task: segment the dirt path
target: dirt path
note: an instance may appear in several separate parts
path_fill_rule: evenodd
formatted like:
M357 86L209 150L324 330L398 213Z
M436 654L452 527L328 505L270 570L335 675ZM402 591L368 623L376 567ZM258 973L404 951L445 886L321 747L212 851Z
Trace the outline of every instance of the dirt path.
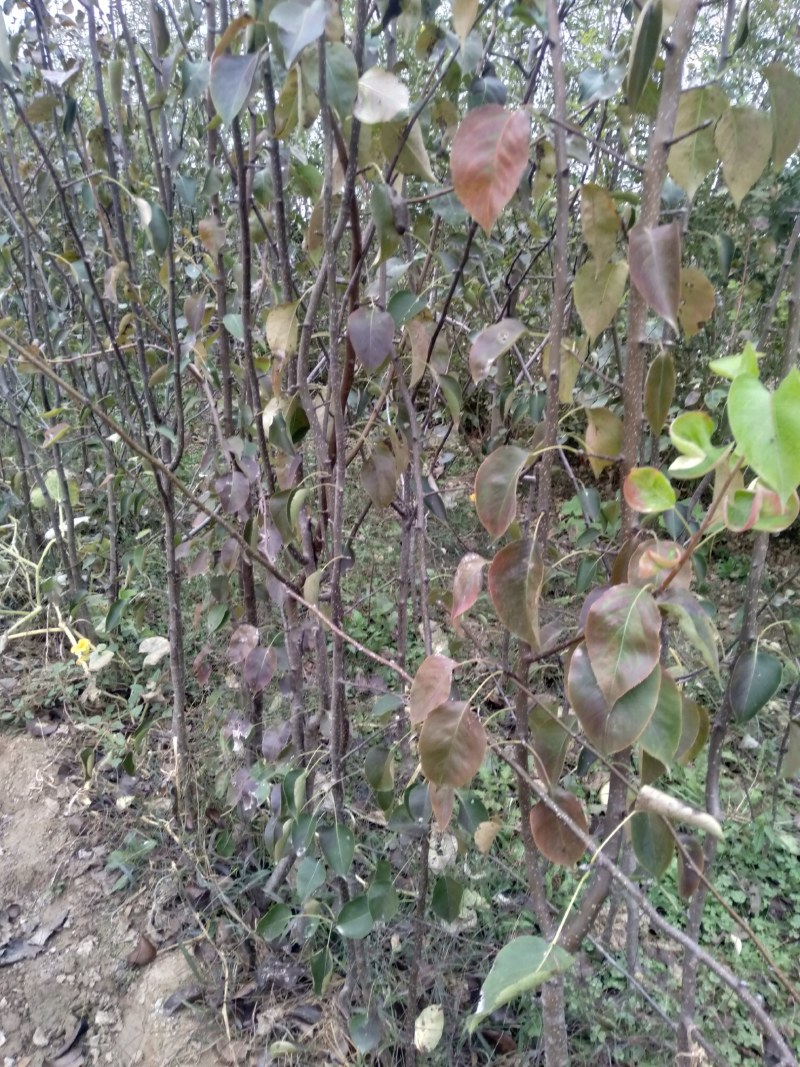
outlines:
M219 1036L206 1016L187 1008L170 1016L163 1010L166 999L194 979L179 949L161 952L146 967L134 968L125 961L147 928L158 887L148 886L133 894L111 892L117 875L106 867L110 847L89 821L74 761L60 732L47 739L0 732L0 1064L4 1067L78 1067L83 1064L112 1064L116 1067L210 1067L235 1061L219 1050Z

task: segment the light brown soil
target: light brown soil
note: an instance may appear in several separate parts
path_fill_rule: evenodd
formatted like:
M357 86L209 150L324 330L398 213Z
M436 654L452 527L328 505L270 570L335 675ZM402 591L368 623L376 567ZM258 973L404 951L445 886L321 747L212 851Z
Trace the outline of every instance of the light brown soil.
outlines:
M208 1015L186 1008L168 1017L162 1006L171 994L195 980L178 948L160 952L149 965L135 969L125 962L147 925L159 888L147 886L126 894L110 890L118 874L105 868L110 845L85 825L79 779L65 772L62 731L47 739L0 732L0 1063L5 1067L76 1067L82 1064L111 1064L115 1067L209 1067L236 1062ZM32 940L38 954L6 965L14 945ZM63 1046L82 1018L89 1026L66 1053Z

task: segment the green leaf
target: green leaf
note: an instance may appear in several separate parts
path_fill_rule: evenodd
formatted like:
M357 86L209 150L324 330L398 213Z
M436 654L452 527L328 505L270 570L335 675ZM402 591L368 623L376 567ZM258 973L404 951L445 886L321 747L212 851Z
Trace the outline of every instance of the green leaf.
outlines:
M677 222L649 228L639 223L629 232L629 268L632 282L649 306L669 324L677 334L678 330L677 318L680 295L681 249L680 229Z
M358 940L363 938L369 934L373 928L374 922L367 896L363 894L353 898L342 907L336 919L336 928L342 937Z
M258 922L256 926L256 934L260 937L269 941L278 939L283 936L292 921L293 915L292 909L284 903L275 903Z
M477 383L487 378L496 361L514 345L527 330L522 322L513 318L505 318L482 330L471 345L469 356L469 367L473 382Z
M709 369L716 375L732 380L742 373L758 378L759 374L758 360L763 358L764 354L756 350L752 343L748 342L742 352L735 355L721 357L710 362Z
M468 1030L474 1033L480 1023L498 1009L516 997L534 990L550 979L566 972L572 964L573 958L559 946L551 944L537 936L524 935L514 939L500 950L482 986L476 1011L467 1021Z
M379 1016L374 1010L368 1011L355 1011L351 1014L348 1027L350 1036L357 1051L363 1056L375 1050L380 1043L382 1032L382 1027Z
M314 993L318 996L322 996L326 990L333 972L333 968L334 964L332 955L327 947L325 947L311 957L310 964L310 969L313 983Z
M453 922L459 917L464 889L463 885L455 879L445 875L440 875L434 885L431 902L431 906L434 913L446 922Z
M159 203L152 203L140 198L134 198L142 225L147 231L151 246L158 256L163 256L169 246L170 236L170 227L165 213Z
M108 634L118 627L122 619L127 603L127 599L120 598L114 601L107 612L103 626L104 633Z
M345 877L348 873L352 864L355 848L355 837L353 832L350 828L339 823L333 825L320 830L318 835L321 849L326 861L336 874Z
M367 890L367 894L371 915L375 921L390 921L397 913L399 906L398 896L393 883L391 868L387 860L382 859L377 861L374 877Z
M227 53L214 54L211 64L209 79L209 88L213 104L224 124L230 125L243 109L251 93L255 77L260 61L260 55L256 53L240 56Z
M785 779L793 777L800 772L800 722L793 721L789 725L787 745L783 760L780 767L780 771L781 777Z
M420 733L418 747L421 766L427 779L437 785L458 788L468 785L481 766L487 745L487 738L480 720L465 701L447 701L432 710L425 720Z
M677 619L681 631L700 655L703 661L712 672L718 683L720 683L719 662L717 645L719 637L706 612L696 598L686 590L677 588L674 582L665 592L659 603L661 610Z
M710 440L715 428L713 419L706 412L688 412L677 417L670 426L670 437L674 446L681 454L670 466L669 471L677 477L683 479L692 479L699 478L712 469L723 459L730 449L714 446Z
M660 433L666 421L675 394L676 376L675 361L672 353L664 352L654 358L649 368L645 384L644 407L651 432L656 436Z
M669 823L659 815L649 812L636 812L631 819L631 839L635 855L642 867L655 879L661 878L670 865L675 847L675 842Z
M583 325L592 341L610 325L622 301L628 276L627 262L621 261L599 265L594 260L587 260L579 269L575 276L573 291L575 306Z
M677 500L675 492L671 484L661 471L651 467L633 469L625 478L623 488L625 500L632 509L641 513L654 514L670 510L675 507Z
M775 392L771 392L756 379L747 375L739 375L731 384L728 402L728 416L732 432L747 464L776 492L784 504L800 482L800 370L793 368Z
M498 104L488 104L469 111L459 126L453 141L450 158L454 189L458 199L488 235L497 219L516 192L528 162L530 130L530 117L525 109L509 111Z
M576 648L571 657L567 682L567 690L571 704L586 735L598 751L605 755L613 754L633 744L641 736L655 710L660 686L660 667L656 667L646 679L629 691L612 706L607 703L593 673L585 645L581 644Z
M516 446L501 446L489 455L482 463L477 473L475 485L476 511L483 526L494 539L501 537L508 529L516 515L516 496L518 480L523 471L534 460L532 453Z
M757 648L746 651L738 657L731 676L729 694L731 706L736 720L741 723L746 723L762 709L780 688L783 673L781 661L774 656Z
M317 40L324 33L326 20L326 7L325 0L313 0L309 3L304 3L300 0L283 0L272 9L268 19L278 27L278 37L283 48L286 69L291 67L304 48Z
M337 113L342 122L351 117L358 90L358 68L352 51L342 42L328 42L325 49L326 59L326 84L329 103Z
M772 158L774 171L780 171L788 159L795 151L800 143L800 78L781 63L773 63L765 67L763 72L769 82L770 111L773 133Z
M680 690L670 675L662 667L660 688L655 710L640 738L640 742L643 748L667 768L671 766L677 751L681 737L683 717L682 712L682 698Z
M722 113L715 127L715 142L722 164L725 181L737 208L767 167L772 149L773 133L770 115L766 112L751 107L731 107Z
M532 543L525 541L515 541L500 550L490 564L488 575L488 591L501 622L515 635L535 649L539 649L539 617L538 604L544 577L544 563Z
M591 603L584 626L585 646L595 679L609 706L614 704L623 696L646 679L658 664L661 650L661 616L656 602L646 590L629 584L619 584L610 588Z
M555 784L560 778L572 732L575 726L575 718L572 714L565 717L558 717L558 705L556 699L548 694L536 694L532 697L528 720L530 738L529 742L534 754L534 762L536 773L550 784Z
M387 160L392 161L397 157L395 171L405 175L419 178L420 180L432 183L436 181L425 144L422 130L419 121L415 121L406 135L407 125L405 121L381 124L381 144Z
M324 885L326 878L325 864L322 859L309 855L305 855L297 868L296 879L296 894L301 903L305 901Z
M627 77L626 93L629 106L635 110L649 80L650 74L660 47L663 19L663 11L662 0L647 0L642 9L633 33Z

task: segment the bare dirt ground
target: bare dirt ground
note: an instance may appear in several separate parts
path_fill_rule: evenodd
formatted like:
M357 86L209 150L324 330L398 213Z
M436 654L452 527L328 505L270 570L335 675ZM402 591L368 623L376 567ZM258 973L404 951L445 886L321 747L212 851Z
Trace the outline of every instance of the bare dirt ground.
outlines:
M68 755L62 729L46 739L0 731L0 1064L4 1067L79 1067L83 1064L112 1064L116 1067L208 1067L245 1061L237 1058L211 1013L186 1007L169 1015L173 993L190 988L196 978L177 944L160 951L145 967L125 962L151 928L160 886L152 884L131 892L111 892L118 873L106 869L110 846L89 819L73 754Z

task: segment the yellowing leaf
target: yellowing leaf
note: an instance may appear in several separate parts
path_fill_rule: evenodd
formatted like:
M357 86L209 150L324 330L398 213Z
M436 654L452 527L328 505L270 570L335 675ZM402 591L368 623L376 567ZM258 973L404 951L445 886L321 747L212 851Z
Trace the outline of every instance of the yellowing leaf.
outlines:
M695 268L684 268L681 272L681 293L678 311L678 319L686 337L693 337L712 316L715 308L715 290L702 270Z
M623 261L598 266L593 260L587 260L576 273L573 291L576 309L591 340L593 340L609 326L621 303L628 275L628 265Z
M772 149L773 135L771 119L767 112L748 107L731 107L722 114L715 128L715 143L722 162L724 179L738 209L747 194L761 176L767 166Z
M622 449L623 428L621 419L606 408L586 408L587 421L586 442L589 463L595 478L599 477L603 470L612 464Z

